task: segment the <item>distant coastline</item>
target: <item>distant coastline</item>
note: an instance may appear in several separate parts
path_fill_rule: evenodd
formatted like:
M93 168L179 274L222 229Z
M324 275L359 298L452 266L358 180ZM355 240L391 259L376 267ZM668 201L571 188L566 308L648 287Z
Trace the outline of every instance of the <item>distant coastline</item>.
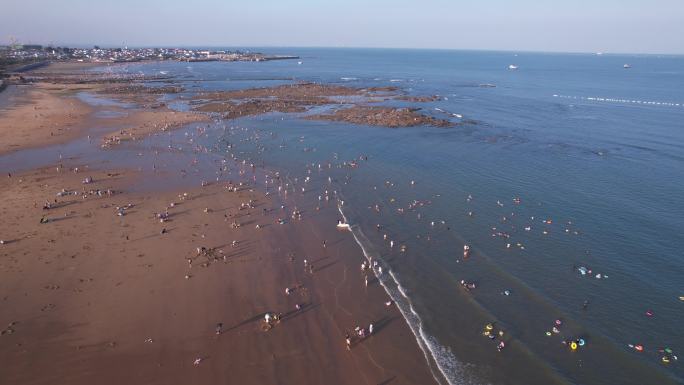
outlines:
M236 61L259 62L278 60L289 60L300 59L295 55L279 55L265 54L260 52L201 49L171 48L101 48L97 46L90 48L81 48L59 47L36 45L14 45L12 46L0 46L0 77L6 77L13 73L23 72L44 66L52 62L98 63L102 64L119 63L129 63L149 61L169 60L193 62L216 61Z

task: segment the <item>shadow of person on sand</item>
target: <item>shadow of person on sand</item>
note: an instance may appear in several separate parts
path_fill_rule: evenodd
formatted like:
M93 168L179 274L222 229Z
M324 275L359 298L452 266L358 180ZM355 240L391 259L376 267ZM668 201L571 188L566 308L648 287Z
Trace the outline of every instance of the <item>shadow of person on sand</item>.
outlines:
M315 268L315 272L320 272L336 264L337 264L338 261L335 261L324 265L320 267Z
M336 245L344 241L343 237L326 243L326 244L327 247L331 247Z
M58 216L60 217L55 217L49 218L49 222L58 222L74 218L76 218L76 216Z
M311 264L312 263L316 264L326 259L328 259L331 257L329 256L325 256L320 258L319 258L315 260L311 260Z
M247 319L242 321L235 325L229 328L224 330L224 333L227 332L234 330L240 327L257 321L261 319L264 319L264 317L267 312L263 312L255 315Z
M134 239L131 239L131 241L139 241L152 238L164 236L166 234L168 234L175 230L176 230L175 226L174 228L164 228L165 232L163 233L158 232L138 238Z
M82 201L76 200L72 200L70 201L64 201L57 203L53 203L51 206L50 210L52 210L67 207L75 204L79 204L83 202Z
M394 320L398 317L396 316L385 316L374 322L373 323L373 335L374 335L378 333L386 327Z
M288 312L283 315L282 318L283 321L295 319L294 318L316 308L320 306L320 304L303 303L305 304L300 304L301 308L301 309L297 310L295 309Z

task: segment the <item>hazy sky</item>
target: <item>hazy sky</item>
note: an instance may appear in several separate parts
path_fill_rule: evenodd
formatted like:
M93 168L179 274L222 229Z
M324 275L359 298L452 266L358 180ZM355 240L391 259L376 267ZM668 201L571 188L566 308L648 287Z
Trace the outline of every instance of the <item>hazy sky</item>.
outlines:
M414 0L252 0L246 1L220 0L3 0L0 9L0 43L7 43L11 35L21 42L115 46L125 44L131 46L310 46L397 47L592 52L672 53L684 54L684 0L567 0L563 1L503 0Z

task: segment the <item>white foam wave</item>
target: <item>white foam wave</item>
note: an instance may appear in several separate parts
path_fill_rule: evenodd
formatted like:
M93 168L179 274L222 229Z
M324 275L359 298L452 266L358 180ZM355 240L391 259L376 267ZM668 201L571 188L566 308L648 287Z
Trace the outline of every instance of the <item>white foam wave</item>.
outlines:
M596 102L619 103L623 104L644 105L656 106L675 107L684 107L684 103L669 102L663 101L658 101L638 100L634 99L612 98L589 96L578 96L566 95L554 94L553 97L567 99L580 100L585 101Z
M388 274L378 275L378 271L374 271L378 281L395 304L407 323L427 361L433 376L437 383L442 384L446 381L450 385L475 384L474 380L469 380L465 372L465 365L457 360L449 348L440 344L435 337L425 331L421 317L415 310L409 296L392 270L388 270ZM352 235L370 264L373 259L383 264L382 258L371 251L371 243L357 224L352 225L339 204L338 209L345 222L350 224ZM435 365L440 374L434 371Z
M340 79L344 81L354 81L359 79L355 77L354 77L341 77Z
M435 110L442 113L447 114L453 117L459 118L459 119L463 117L461 114L456 113L452 113L437 107L435 107L434 110Z

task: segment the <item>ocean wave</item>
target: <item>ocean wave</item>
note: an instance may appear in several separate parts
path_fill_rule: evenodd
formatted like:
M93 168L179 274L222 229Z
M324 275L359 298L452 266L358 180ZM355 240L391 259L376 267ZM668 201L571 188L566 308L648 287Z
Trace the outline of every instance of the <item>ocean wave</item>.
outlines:
M463 118L462 114L454 113L447 111L437 107L435 107L434 110L438 112L446 114L450 116L455 117L460 119Z
M635 100L637 99L612 98L589 96L577 96L567 95L553 94L553 97L566 99L579 100L594 102L598 102L619 103L623 104L644 105L660 106L673 107L684 107L684 103L669 102L663 101Z
M410 297L393 271L388 268L388 273L380 275L375 270L374 272L378 281L395 304L408 325L425 357L434 379L440 384L444 384L444 380L450 385L477 384L465 372L466 365L458 361L449 348L440 344L436 338L425 331L421 317L415 310ZM338 205L338 210L345 222L350 224L352 235L370 264L374 259L383 265L386 265L377 253L373 253L371 243L357 224L351 224L340 205ZM435 365L440 374L435 372Z

